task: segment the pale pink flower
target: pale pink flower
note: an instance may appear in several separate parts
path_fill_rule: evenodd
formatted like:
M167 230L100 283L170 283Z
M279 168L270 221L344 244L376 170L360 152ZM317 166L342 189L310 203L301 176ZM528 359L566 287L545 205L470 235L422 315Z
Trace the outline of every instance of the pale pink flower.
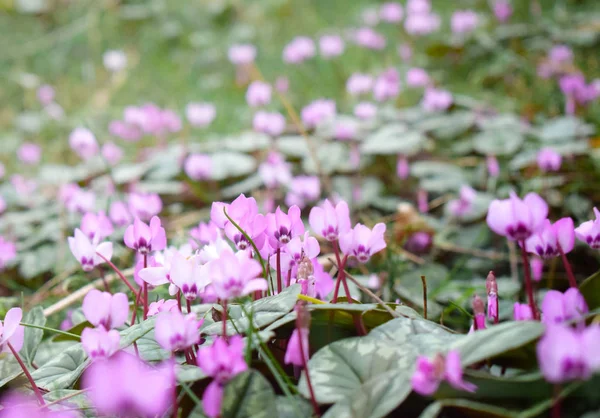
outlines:
M513 9L511 3L507 0L496 0L493 5L493 9L495 17L499 22L504 23L509 20L513 13Z
M424 69L414 67L416 68L411 68L407 71L406 76L406 82L409 87L425 87L430 84L430 77Z
M190 179L197 181L206 180L211 178L212 172L212 159L209 155L205 154L190 154L186 159L184 165L184 170Z
M564 293L554 290L549 290L545 295L542 304L542 313L543 311L542 322L548 324L561 323L565 321L582 319L585 314L589 311L587 304L583 296L577 288L570 288Z
M292 178L291 165L285 159L283 155L275 151L270 151L266 160L259 165L258 169L258 173L266 186L269 188L275 188L281 185L288 185Z
M523 304L516 302L513 306L513 316L516 322L517 321L522 321L533 320L533 316L531 308L528 304Z
M404 13L401 3L389 2L381 5L379 12L379 15L382 21L390 23L397 23L401 21L404 15Z
M7 240L2 236L0 236L0 270L4 269L8 263L15 259L17 254L16 245L12 242Z
M309 215L309 223L313 231L329 241L334 241L338 240L340 236L351 230L349 210L347 203L341 200L335 207L329 200L325 200L322 207L313 207Z
M525 241L525 249L530 253L536 254L540 257L545 259L557 257L561 255L561 248L563 253L568 253L573 249L575 240L575 234L573 221L570 217L566 217L559 220L552 224L546 219L540 229Z
M340 248L344 254L355 256L359 262L366 263L370 259L372 255L386 248L386 245L384 236L386 228L386 224L380 223L376 224L372 230L365 226L359 223L352 230L340 236Z
M373 88L373 96L376 101L380 102L393 99L400 93L401 83L398 71L394 68L389 68L380 74L375 81Z
M404 22L404 27L407 33L414 36L422 36L430 34L436 31L440 28L441 24L440 16L434 13L428 13L408 14Z
M92 271L94 267L105 262L103 257L110 261L113 251L112 242L105 242L99 243L99 238L95 236L91 241L80 229L75 229L74 237L68 237L68 241L69 247L73 255L82 266L82 269L86 272Z
M214 105L210 103L189 103L186 107L185 113L188 120L191 125L195 127L206 127L210 125L214 120L216 116L216 110Z
M417 357L416 369L411 379L411 383L414 391L425 396L433 395L437 390L442 380L447 380L450 385L459 390L471 392L475 392L477 386L463 380L462 375L463 374L459 352L452 349L445 357L439 354L432 360L422 356Z
M138 218L135 218L134 223L127 228L124 235L124 241L127 246L143 254L146 254L153 251L160 251L166 247L166 234L164 229L161 225L161 220L155 216L151 220L149 226L143 222Z
M39 87L36 92L38 100L43 106L46 106L53 102L55 97L55 91L53 87L47 84L44 84Z
M545 201L538 195L534 193L528 193L522 201L514 192L510 192L510 199L492 201L489 207L486 220L490 228L499 235L506 236L509 240L516 241L522 241L527 239L542 227L548 213L548 207Z
M292 364L296 366L302 367L308 362L309 350L309 343L308 339L309 335L309 329L305 328L297 329L296 327L292 333L288 343L284 358L284 364ZM302 344L302 349L303 353L301 353L300 344ZM304 359L302 355L302 354L304 354Z
M259 107L264 106L270 103L272 94L272 89L271 85L262 81L253 81L248 87L246 94L246 101L250 107Z
M200 265L199 260L195 257L186 257L179 252L175 252L170 261L170 269L167 277L181 292L187 300L195 300L205 288L209 282L208 275L208 267L205 265ZM140 273L140 277L146 281L150 281L153 276L162 277L159 270L144 269ZM160 284L157 280L155 283Z
M153 302L149 305L148 312L148 317L154 316L162 312L179 312L177 300L171 299L166 300L161 298L159 301Z
M537 163L539 168L544 172L559 171L562 163L562 155L550 148L545 147L540 150L537 155Z
M120 201L115 201L111 203L109 213L110 220L116 225L120 227L130 224L133 218L129 212L128 208L126 204Z
M303 36L298 36L285 46L283 52L283 58L284 62L292 64L297 64L302 62L310 58L314 57L316 52L316 48L313 40L307 37Z
M498 161L496 157L492 155L488 155L486 158L486 165L488 173L488 175L492 178L496 178L498 177L500 173L500 169Z
M251 44L234 44L229 48L228 53L228 57L230 62L235 65L243 65L252 63L255 60L257 52L255 46Z
M477 196L477 193L474 189L467 185L462 185L459 194L459 199L448 201L448 208L450 212L453 216L460 217L467 215L471 210L474 202Z
M21 308L10 308L5 316L4 321L0 321L0 352L4 353L11 352L11 351L7 343L10 343L13 349L17 352L21 350L24 340L24 327L20 325L22 318L22 312Z
M102 210L97 213L89 212L84 215L81 222L80 228L91 241L96 237L100 240L110 236L114 231L113 226L110 220Z
M85 128L79 127L72 131L69 137L69 143L71 148L78 154L80 158L87 160L97 155L99 151L99 147L95 137L93 133L89 130Z
M451 20L451 29L453 33L460 34L471 32L477 27L479 21L477 15L474 11L470 10L458 10L453 13Z
M286 205L289 207L296 205L301 208L304 208L309 203L317 200L321 196L320 179L316 176L298 176L293 178L289 184L289 189L285 199Z
M334 100L321 99L317 99L303 108L301 112L301 117L304 124L307 128L313 128L325 121L333 118L336 114L336 104Z
M34 165L39 163L41 159L42 153L41 147L39 145L32 143L24 143L18 148L17 152L17 156L19 160L23 163L27 165Z
M131 192L128 196L128 207L129 211L133 217L137 217L145 221L149 220L160 213L163 206L162 201L159 195L154 193L143 193Z
M209 263L210 276L215 294L221 299L226 300L233 299L250 294L256 291L263 291L267 289L267 284L266 280L262 278L258 278L262 271L260 263L254 259L248 257L247 252L239 252L235 254L225 251L219 259Z
M427 111L431 112L442 111L447 110L453 103L453 98L451 93L445 90L430 87L425 90L425 93L421 102L421 106Z
M367 74L359 73L353 73L348 79L346 83L346 91L351 95L359 95L368 93L371 91L374 82L373 77Z
M156 340L163 349L173 352L178 351L182 351L200 342L200 335L199 330L204 320L198 320L195 314L191 313L184 316L179 310L171 312L164 312L157 316L154 333Z
M357 45L368 49L377 50L381 50L385 48L386 44L386 38L381 34L369 27L365 27L357 29L353 35L354 41Z
M319 40L319 45L321 56L326 59L336 57L342 55L344 51L345 45L344 40L340 36L336 35L323 35Z
M210 221L206 223L203 222L199 223L197 227L191 229L190 234L191 238L198 243L202 243L206 244L214 241L220 236L219 227Z
M431 4L430 0L407 0L406 9L407 14L418 14L429 13L431 10Z
M362 120L369 120L375 118L377 114L377 107L375 104L368 102L362 102L357 104L354 108L354 115L358 118Z
M81 334L81 343L84 350L92 360L103 359L109 358L119 350L120 340L120 334L116 329L108 330L101 326L97 328L85 328Z
M591 248L596 249L600 249L600 211L594 207L593 211L597 219L584 222L580 226L575 229L575 234L578 239L583 242L587 243Z
M285 130L286 126L286 122L285 118L281 113L277 112L269 112L261 110L255 113L253 120L253 128L255 131L264 133L274 137L280 136Z
M82 310L87 320L93 325L97 327L102 326L108 330L120 327L127 321L129 313L129 302L127 296L123 293L119 293L111 294L107 292L102 292L96 289L92 289L85 297L82 304Z
M114 166L122 159L123 155L123 150L118 146L112 142L108 141L102 146L101 153L103 157L107 162L109 164Z

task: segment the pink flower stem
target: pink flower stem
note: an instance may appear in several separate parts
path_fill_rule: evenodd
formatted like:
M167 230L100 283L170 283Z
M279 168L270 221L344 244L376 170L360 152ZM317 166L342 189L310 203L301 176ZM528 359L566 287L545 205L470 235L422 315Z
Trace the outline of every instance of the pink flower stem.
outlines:
M188 314L191 313L191 304L190 300L186 299L186 303L187 309Z
M571 267L566 255L560 245L558 243L558 247L562 260L564 266L569 280L570 287L575 288L577 288L577 283L575 278Z
M177 383L175 380L173 387L173 405L172 416L173 418L177 418L178 416L178 406L177 395L178 397L177 388ZM172 352L172 360L174 364L175 362L175 354L176 353Z
M289 269L287 275L286 286L289 287L291 283L291 279L292 271L293 270Z
M297 327L299 337L298 339L301 358L303 363L302 365L304 369L308 388L309 390L311 401L315 415L320 417L320 412L319 408L314 392L310 377L309 370L307 364L307 359L304 352L304 347L302 335L302 331L297 320L298 329Z
M341 260L339 249L337 241L333 241L333 247L337 262L338 266L338 274L335 288L332 303L337 303L338 296L340 284L343 283L348 303L352 303L352 300L350 296L350 292L347 284L345 278L345 267L348 257L344 256L343 260Z
M97 252L95 253L106 262L115 272L119 277L127 286L132 292L135 298L136 292L136 291L123 274L113 263L101 254Z
M132 325L134 325L140 300L141 300L142 293L143 289L141 287L140 289L137 294L137 295L134 300L134 307L132 315L131 324Z
M176 296L177 298L177 300L179 311L182 312L181 295L181 291L179 289Z
M145 320L147 319L148 309L148 284L144 280L143 285L144 302L143 313L143 319ZM144 268L147 268L147 254L144 254Z
M227 319L227 300L223 300L222 303L223 310L222 321L222 334L224 339L227 340L227 323L226 325Z
M539 320L539 315L538 310L536 306L534 296L529 262L528 255L526 249L525 242L524 239L521 243L521 249L523 265L525 280L525 285L530 307L532 311L533 317L535 320Z
M101 267L98 266L98 270L104 285L105 289L106 292L111 293L110 287L106 279L104 271Z
M281 293L282 289L281 265L281 251L279 247L276 252L276 262L277 282L277 290L278 294Z
M13 354L20 366L27 378L39 402L40 406L45 406L45 402L38 387L37 386L27 368L21 359L17 351L13 347L9 341L7 341L7 345Z

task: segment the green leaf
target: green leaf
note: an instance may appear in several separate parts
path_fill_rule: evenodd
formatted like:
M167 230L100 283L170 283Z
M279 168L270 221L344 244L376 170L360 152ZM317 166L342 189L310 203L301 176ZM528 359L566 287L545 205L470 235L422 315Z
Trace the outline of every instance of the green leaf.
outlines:
M56 404L64 408L73 409L84 409L90 407L89 401L84 391L80 390L64 389L60 390L57 390L47 393L43 396L46 401L54 403L55 401L61 401Z
M596 309L600 307L600 270L589 277L583 282L580 284L579 288L587 303L590 310Z
M276 397L272 388L268 381L258 371L250 370L238 375L226 385L223 398L222 411L221 417L226 418L270 418L277 417Z
M46 364L33 372L32 376L38 386L44 390L50 391L69 388L75 383L82 373L85 368L89 363L85 352L80 344L76 344L68 348L57 357L50 361Z
M438 401L431 404L422 412L419 418L437 418L443 410L448 409L457 413L457 416L473 416L479 418L510 418L514 417L516 413L513 411L491 405L462 399L447 399L449 400Z
M523 144L525 137L517 130L496 129L481 132L473 137L473 141L474 149L478 152L485 155L511 155L517 152Z
M25 362L28 366L31 366L35 358L39 346L43 337L44 331L40 329L31 327L25 327L23 346L20 352ZM45 326L46 320L41 306L36 306L26 314L22 322L33 325L41 326Z
M277 418L304 418L312 416L313 412L310 402L299 396L288 397L284 396L278 396L276 400Z
M185 383L194 382L208 377L205 375L200 367L193 365L183 364L176 366L176 371L177 381L180 383Z
M362 154L369 155L393 155L402 154L408 156L414 155L420 151L426 139L422 133L415 131L407 131L407 126L399 123L394 125L389 125L384 127L365 139L360 148Z
M80 336L84 329L88 327L93 327L91 323L87 320L80 323L72 327L72 328L66 331L69 333ZM74 337L63 334L57 334L52 340L56 342L65 341L75 341L79 342L81 340Z

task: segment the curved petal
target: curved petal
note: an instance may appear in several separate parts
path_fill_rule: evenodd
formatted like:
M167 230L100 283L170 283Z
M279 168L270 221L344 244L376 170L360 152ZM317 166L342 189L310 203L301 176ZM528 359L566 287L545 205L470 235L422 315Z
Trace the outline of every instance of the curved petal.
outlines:
M18 352L22 349L24 341L24 335L25 327L20 325L19 325L9 339L9 341L14 350Z
M336 205L335 209L337 220L338 230L340 234L350 230L351 228L351 224L348 204L343 200Z
M117 328L123 325L126 321L128 317L129 313L129 302L127 296L123 293L117 293L112 296L111 300L110 311L110 316L111 320L110 322L111 328Z
M600 371L600 350L597 349L600 345L600 324L592 324L583 331L581 336L582 356L586 361L589 368L594 372Z
M303 248L306 256L310 259L312 259L318 256L320 252L320 247L319 243L317 239L311 236L306 236L304 240Z
M217 381L213 380L208 386L205 390L202 399L202 404L205 414L210 418L216 418L220 415L223 397L224 389Z
M553 228L555 232L558 243L565 254L570 252L574 248L575 234L574 225L573 221L570 217L566 217L561 219L554 223Z
M108 319L110 314L110 295L106 292L102 292L96 289L92 289L85 297L82 304L82 309L85 317L92 325L97 326Z
M325 214L323 209L319 207L313 207L309 214L309 224L313 231L315 233L322 236L325 228Z
M20 323L22 319L23 314L21 308L11 308L6 314L3 323L4 329L1 337L4 342L11 337L20 326Z
M161 227L157 230L156 235L153 236L151 243L151 250L154 251L158 251L162 250L166 247L167 243L166 232L164 228Z
M524 197L523 202L527 207L532 216L531 221L532 228L534 231L543 225L544 220L548 217L548 206L544 199L535 193L529 193Z
M507 232L507 228L513 220L512 215L512 206L509 200L493 200L490 204L486 219L487 224L493 231L499 235L506 236Z
M268 289L268 285L266 280L261 278L257 279L254 279L247 282L244 287L243 292L243 293L247 295L253 293L251 292L259 291L263 291Z
M355 231L351 230L339 236L339 242L340 248L343 254L350 255L355 245Z
M124 234L124 242L128 248L135 249L136 240L135 239L134 233L134 229L133 225L129 225L126 229L126 230Z
M563 295L561 292L554 290L549 290L544 297L542 304L542 309L543 315L542 322L548 324L559 323L564 321L566 317L564 306Z
M369 246L371 255L380 251L386 248L386 244L384 234L385 236L386 226L384 223L377 223L373 228L371 236L369 240Z
M150 267L141 269L138 274L141 279L149 284L153 286L158 286L164 284L169 283L169 280L167 279L168 269L164 267Z
M112 257L113 251L113 246L112 242L101 242L96 248L96 252L100 254L105 258L110 261ZM103 258L101 258L98 254L94 254L94 265L98 265L101 264L105 262Z

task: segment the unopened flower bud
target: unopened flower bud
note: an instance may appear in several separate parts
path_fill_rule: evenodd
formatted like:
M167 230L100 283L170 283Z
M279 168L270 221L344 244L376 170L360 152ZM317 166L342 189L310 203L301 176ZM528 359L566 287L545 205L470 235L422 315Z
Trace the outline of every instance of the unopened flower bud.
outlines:
M472 302L472 306L474 314L474 329L477 330L486 329L485 322L485 307L483 301L478 295L474 295Z

